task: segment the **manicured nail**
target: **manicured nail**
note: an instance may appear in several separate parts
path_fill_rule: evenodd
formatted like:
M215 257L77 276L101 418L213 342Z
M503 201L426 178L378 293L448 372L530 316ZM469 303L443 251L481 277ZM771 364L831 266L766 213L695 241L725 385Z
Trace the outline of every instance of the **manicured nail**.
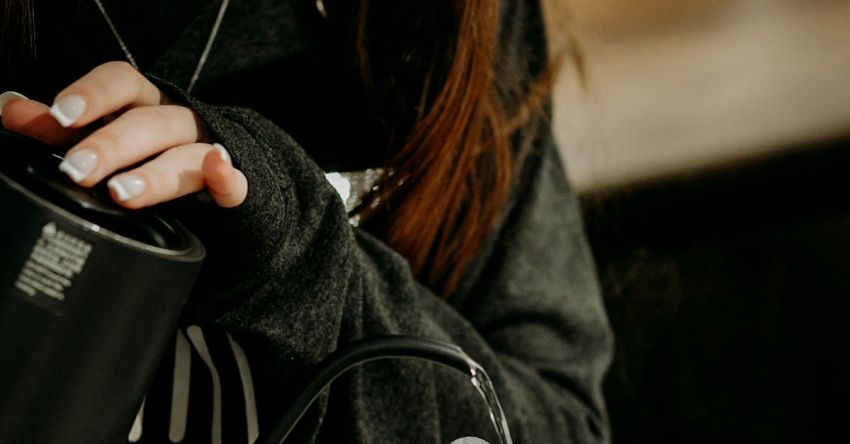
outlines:
M144 181L139 176L131 174L124 174L126 175L116 176L109 180L107 184L110 189L114 191L120 201L127 201L137 197L144 193L146 186Z
M229 154L225 148L224 147L224 146L218 143L214 143L213 146L218 152L222 160L229 164L232 164L232 160Z
M67 174L73 180L78 183L82 181L91 174L97 165L97 156L93 151L86 149L81 149L65 157L59 166L59 170Z
M21 99L25 100L28 98L23 95L19 93L12 91L7 91L0 94L0 115L2 115L2 110L9 101L17 99Z
M86 111L86 103L82 96L76 95L68 95L56 101L50 109L50 113L63 127L67 127L73 124Z

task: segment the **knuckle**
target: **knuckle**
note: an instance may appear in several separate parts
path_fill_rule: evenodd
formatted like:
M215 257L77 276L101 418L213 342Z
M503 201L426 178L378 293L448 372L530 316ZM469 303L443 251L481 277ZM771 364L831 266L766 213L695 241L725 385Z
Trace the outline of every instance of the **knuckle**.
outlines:
M133 108L127 111L128 117L139 122L156 129L158 131L168 130L171 129L173 121L168 111L159 106L145 106L141 107Z
M90 142L93 142L95 148L101 151L106 151L118 149L121 147L123 138L122 139L121 134L113 129L106 126L92 134Z
M112 61L100 66L102 67L106 78L113 82L117 80L123 83L125 88L128 87L132 88L133 92L137 94L141 87L143 77L136 68L126 61Z
M187 180L169 168L175 165L165 165L159 164L157 165L146 165L145 172L149 188L149 196L154 196L156 201L165 201L177 198L180 187L181 180Z
M137 73L136 69L127 61L110 61L101 66L106 69L112 70L123 73Z

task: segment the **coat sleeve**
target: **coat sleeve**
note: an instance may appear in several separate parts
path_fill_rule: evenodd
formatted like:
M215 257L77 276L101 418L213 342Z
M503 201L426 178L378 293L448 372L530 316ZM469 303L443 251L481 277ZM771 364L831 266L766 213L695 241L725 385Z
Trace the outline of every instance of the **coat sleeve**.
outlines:
M310 368L328 354L356 339L387 334L405 334L455 342L486 368L493 379L517 442L603 442L609 436L600 386L610 358L612 342L575 196L568 186L551 136L541 138L527 157L511 207L482 256L470 272L462 302L448 304L414 279L405 260L375 238L349 225L342 203L317 166L293 140L269 121L246 109L204 105L186 97L250 180L247 202L232 210L206 205L189 205L183 217L208 245L208 257L188 315L233 333L245 343L256 373L263 424L269 424ZM326 393L298 432L307 440L365 442L443 442L467 435L485 435L490 432L483 403L466 378L420 362L386 361L358 368Z

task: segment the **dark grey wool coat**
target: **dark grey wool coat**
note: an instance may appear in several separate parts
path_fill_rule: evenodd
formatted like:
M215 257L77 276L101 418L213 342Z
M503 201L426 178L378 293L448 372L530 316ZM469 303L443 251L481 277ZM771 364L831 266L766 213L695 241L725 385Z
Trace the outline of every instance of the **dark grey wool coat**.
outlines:
M176 99L197 110L213 137L230 150L235 165L245 173L251 186L245 204L231 210L187 201L181 202L183 217L208 246L208 260L186 315L187 321L229 332L246 349L256 386L261 430L268 427L314 363L351 341L380 334L407 334L450 341L459 345L491 373L517 443L590 443L610 440L601 386L612 353L612 335L604 311L576 197L568 185L551 132L542 118L524 129L534 140L517 177L503 217L448 303L412 277L405 259L374 237L350 225L339 197L323 175L323 171L380 167L389 153L380 148L381 133L358 112L361 102L346 89L348 73L337 71L332 59L334 17L320 18L313 0L232 0L194 96L181 90L187 84L219 7L217 1L116 0L104 2L142 70ZM340 378L302 421L292 442L438 443L473 434L497 443L479 395L461 374L419 361L397 360L369 363ZM92 1L36 0L40 55L32 72L8 87L49 103L57 91L99 63L124 57ZM504 75L533 66L546 50L538 0L504 0L500 71ZM163 413L146 409L146 417Z

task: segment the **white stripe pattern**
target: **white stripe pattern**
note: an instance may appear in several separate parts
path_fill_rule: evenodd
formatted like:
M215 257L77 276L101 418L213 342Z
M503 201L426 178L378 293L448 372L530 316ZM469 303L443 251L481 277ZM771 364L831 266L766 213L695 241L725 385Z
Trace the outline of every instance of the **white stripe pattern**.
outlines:
M247 358L244 351L233 339L228 332L227 337L235 358L242 383L245 405L248 444L252 444L259 438L259 428L255 396L253 382Z
M127 442L136 444L161 443L184 444L190 442L209 442L213 444L232 443L253 444L259 439L260 431L257 394L247 353L230 333L222 331L212 331L196 325L176 329L172 349L166 353L173 354L173 360L164 359L138 412L127 436ZM205 366L209 373L202 371Z
M221 416L222 402L222 394L220 378L219 374L213 362L205 340L204 335L200 327L194 325L187 327L187 332L189 339L201 358L208 368L211 374L213 387L213 411L211 431L211 440L212 444L222 444L222 420Z
M168 438L171 443L178 443L182 442L185 436L187 423L191 369L191 353L190 344L182 332L178 328L176 335L174 367Z
M141 438L143 429L142 428L143 419L144 411L145 401L144 399L136 416L128 437L128 441L132 443L138 442Z

